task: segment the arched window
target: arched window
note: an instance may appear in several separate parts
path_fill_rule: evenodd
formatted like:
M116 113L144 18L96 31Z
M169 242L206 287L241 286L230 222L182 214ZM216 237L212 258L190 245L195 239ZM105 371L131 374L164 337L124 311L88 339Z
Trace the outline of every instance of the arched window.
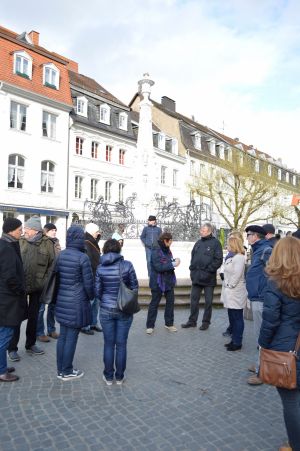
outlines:
M41 166L41 192L43 192L52 193L54 189L54 177L55 167L54 163L53 163L49 161L42 161Z
M21 155L15 154L11 154L8 158L8 187L13 188L17 188L22 189L23 187L24 179L24 175L25 159Z
M25 78L31 79L32 75L32 59L30 55L24 51L16 51L14 54L14 73L21 76Z

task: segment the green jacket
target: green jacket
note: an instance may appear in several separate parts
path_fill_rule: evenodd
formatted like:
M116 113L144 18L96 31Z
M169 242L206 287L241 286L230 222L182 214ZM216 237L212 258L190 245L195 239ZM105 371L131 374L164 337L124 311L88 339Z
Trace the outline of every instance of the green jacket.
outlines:
M55 258L55 253L54 244L51 239L43 235L35 241L29 241L24 238L20 238L20 246L25 275L26 294L29 294L35 292L42 291L44 285L50 268Z

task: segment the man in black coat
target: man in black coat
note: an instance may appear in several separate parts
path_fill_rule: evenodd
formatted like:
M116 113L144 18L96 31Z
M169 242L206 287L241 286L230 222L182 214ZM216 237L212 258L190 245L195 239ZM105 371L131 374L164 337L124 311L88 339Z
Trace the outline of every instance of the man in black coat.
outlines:
M222 265L223 257L222 247L220 243L212 234L212 225L209 223L205 223L200 229L200 233L201 239L196 242L191 253L190 274L192 282L192 285L190 301L191 305L190 307L191 311L190 316L187 322L181 325L182 328L196 327L199 313L199 302L203 288L204 289L205 301L205 307L200 330L206 330L209 328L212 312L212 305L214 288L216 285L216 277L217 269Z
M27 310L27 304L25 292L25 279L20 250L19 242L22 232L22 222L14 218L7 218L3 224L3 233L0 240L0 381L5 382L11 382L16 381L20 378L13 373L15 368L7 366L7 350L16 326L20 326L21 322L25 319Z

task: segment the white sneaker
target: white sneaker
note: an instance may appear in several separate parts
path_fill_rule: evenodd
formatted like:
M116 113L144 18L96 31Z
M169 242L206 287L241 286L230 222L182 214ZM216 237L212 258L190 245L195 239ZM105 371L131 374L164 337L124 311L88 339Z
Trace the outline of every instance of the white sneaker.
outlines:
M123 383L125 382L125 375L122 380L116 380L116 385L120 386L124 384Z
M165 325L165 328L171 332L177 332L177 329L174 325L170 326Z
M154 328L147 328L146 331L146 333L150 335L151 334L154 332Z
M103 376L103 380L106 384L106 385L110 386L114 383L113 382L112 380L107 380L104 374Z
M62 375L61 378L62 381L66 381L71 380L78 379L84 376L84 372L80 370L77 370L73 369L72 373L66 375Z

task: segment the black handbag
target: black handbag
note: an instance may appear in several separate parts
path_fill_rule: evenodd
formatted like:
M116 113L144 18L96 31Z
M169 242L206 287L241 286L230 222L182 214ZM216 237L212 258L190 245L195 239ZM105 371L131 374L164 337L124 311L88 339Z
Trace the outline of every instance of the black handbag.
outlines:
M119 267L120 283L119 290L118 294L117 303L119 310L126 314L131 315L136 313L140 311L140 307L138 301L138 289L131 290L131 289L127 287L122 278L121 263Z
M46 304L48 305L52 303L54 304L56 302L56 298L59 280L59 274L57 271L57 263L58 259L56 259L52 265L50 269L40 297L40 303Z

